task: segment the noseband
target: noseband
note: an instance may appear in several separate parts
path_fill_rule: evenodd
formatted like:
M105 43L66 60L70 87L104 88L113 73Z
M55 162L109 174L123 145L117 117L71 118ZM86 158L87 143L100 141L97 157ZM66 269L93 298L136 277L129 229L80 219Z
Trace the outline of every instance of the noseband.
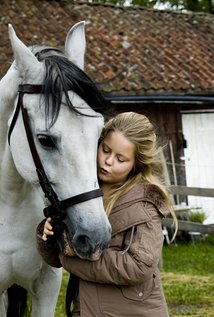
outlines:
M65 219L65 214L64 210L69 207L82 202L102 196L101 190L99 189L92 190L60 201L57 195L51 185L46 174L36 148L31 129L29 123L29 118L26 110L23 105L23 99L24 93L35 94L40 94L44 92L44 85L36 85L24 84L19 86L18 90L19 94L17 105L10 127L8 133L8 141L10 145L10 138L18 117L19 112L21 109L25 129L29 145L35 166L39 181L41 187L43 191L45 196L49 201L50 205L43 210L45 217L53 217L59 219Z

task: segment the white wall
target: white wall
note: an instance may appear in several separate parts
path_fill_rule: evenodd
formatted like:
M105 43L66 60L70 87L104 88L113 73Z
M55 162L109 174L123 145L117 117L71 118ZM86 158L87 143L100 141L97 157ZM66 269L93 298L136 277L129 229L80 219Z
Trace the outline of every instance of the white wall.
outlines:
M210 188L214 188L214 113L210 112L208 113L189 113L182 114L182 120L183 130L184 136L187 141L187 149L184 150L185 156L185 165L187 182L187 186L196 187ZM205 223L214 223L214 198L188 196L188 205L195 207L201 207L208 217Z

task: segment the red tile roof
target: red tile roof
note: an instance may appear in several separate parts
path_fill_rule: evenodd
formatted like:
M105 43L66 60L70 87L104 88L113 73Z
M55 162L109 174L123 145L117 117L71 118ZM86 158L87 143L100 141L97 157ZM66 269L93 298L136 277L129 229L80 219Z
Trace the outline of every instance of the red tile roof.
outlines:
M21 0L15 1L1 1L0 8L0 77L4 74L9 65L12 54L8 36L7 27L8 23L12 24L21 40L28 45L42 43L62 48L68 30L73 24L82 20L86 20L86 37L87 41L86 64L86 72L100 85L104 92L118 95L165 94L169 93L176 94L213 94L214 88L214 15L197 14L189 13L188 14L129 7L120 7L112 5L93 4L76 2L69 2Z

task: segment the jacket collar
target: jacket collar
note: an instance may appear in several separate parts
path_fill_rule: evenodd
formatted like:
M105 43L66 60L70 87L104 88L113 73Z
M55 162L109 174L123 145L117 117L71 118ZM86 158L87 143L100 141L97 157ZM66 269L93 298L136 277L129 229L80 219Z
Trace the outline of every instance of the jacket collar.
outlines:
M141 202L148 202L153 204L156 208L158 213L164 218L169 212L169 208L164 201L163 195L159 188L155 185L146 184L138 184L116 202L115 206L113 208L109 218L112 225L112 234L114 235L119 232L127 229L144 222L148 222L153 221L147 212L143 212L142 205L136 203ZM135 205L134 208L128 208L133 205Z
M168 213L169 215L169 208L166 204L162 193L158 186L150 184L138 184L127 193L118 200L113 208L112 212L133 204L134 203L140 201L149 202L153 204L158 210L162 215L164 218Z

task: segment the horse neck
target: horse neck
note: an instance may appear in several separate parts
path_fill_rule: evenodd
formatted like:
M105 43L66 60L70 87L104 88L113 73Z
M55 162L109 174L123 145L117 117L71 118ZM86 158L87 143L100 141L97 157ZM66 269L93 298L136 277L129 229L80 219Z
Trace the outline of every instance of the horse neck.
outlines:
M0 164L2 163L2 159L7 141L8 123L8 121L13 111L14 107L15 100L17 96L17 91L20 80L18 72L15 68L15 64L12 64L5 76L1 79L0 84L0 116L1 120L0 125Z
M16 205L20 203L26 195L26 193L32 191L33 187L28 184L21 176L18 172L13 161L13 160L8 143L7 143L5 147L5 150L2 159L0 173L0 195L2 200L7 199L12 205Z

